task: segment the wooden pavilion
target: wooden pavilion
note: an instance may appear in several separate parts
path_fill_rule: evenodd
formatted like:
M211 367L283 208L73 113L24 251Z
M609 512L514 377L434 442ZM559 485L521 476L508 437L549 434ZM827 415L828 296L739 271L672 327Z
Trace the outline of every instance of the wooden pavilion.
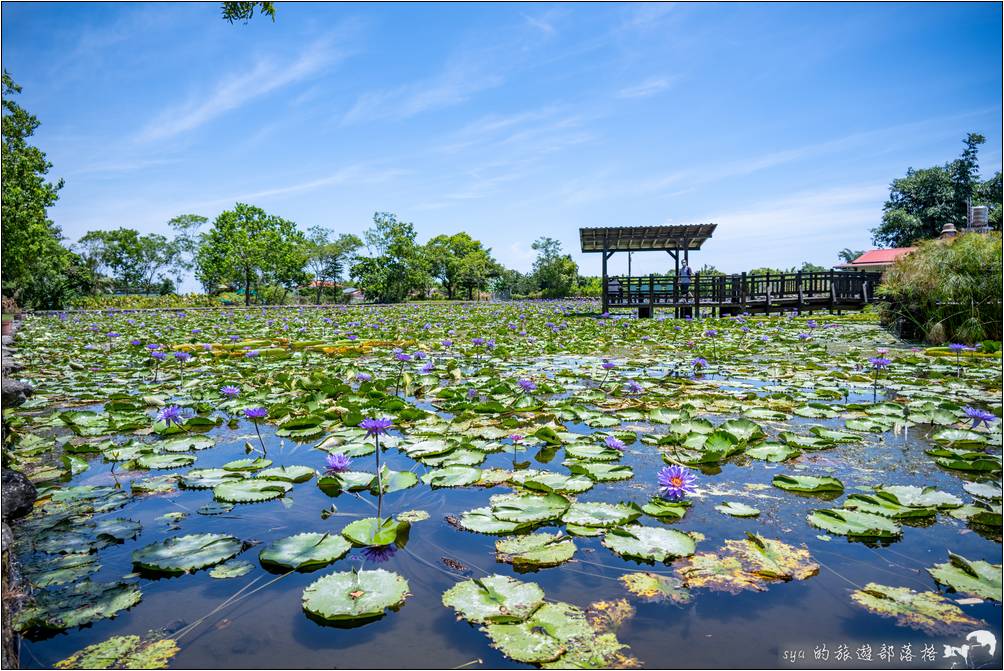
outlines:
M881 273L828 271L725 275L692 273L689 283L681 282L681 261L689 267L689 252L699 250L717 228L716 224L580 228L581 252L602 254L602 310L605 315L613 307L637 308L639 318L652 317L656 307L672 308L676 317L700 316L702 308L714 315L781 312L791 310L812 312L823 309L838 313L843 310L858 310L875 299L874 290L881 278ZM615 252L652 252L667 252L674 260L674 275L608 276L608 260Z

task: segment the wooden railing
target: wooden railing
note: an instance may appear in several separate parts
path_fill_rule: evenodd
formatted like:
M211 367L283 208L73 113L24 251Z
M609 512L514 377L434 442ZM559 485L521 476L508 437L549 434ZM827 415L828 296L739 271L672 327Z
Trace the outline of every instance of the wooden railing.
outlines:
M673 276L650 276L640 277L614 276L607 279L605 295L609 306L704 304L742 307L761 304L785 304L798 306L803 304L862 305L873 301L875 288L881 279L881 273L825 271L774 274L694 275L688 287Z

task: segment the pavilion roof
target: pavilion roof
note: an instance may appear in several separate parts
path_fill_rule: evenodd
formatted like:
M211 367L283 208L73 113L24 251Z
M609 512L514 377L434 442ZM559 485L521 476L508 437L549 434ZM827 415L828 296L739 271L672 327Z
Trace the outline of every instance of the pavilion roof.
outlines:
M655 251L678 250L698 250L705 241L712 236L718 224L695 224L689 225L638 226L616 227L580 228L581 251L585 253L608 251Z

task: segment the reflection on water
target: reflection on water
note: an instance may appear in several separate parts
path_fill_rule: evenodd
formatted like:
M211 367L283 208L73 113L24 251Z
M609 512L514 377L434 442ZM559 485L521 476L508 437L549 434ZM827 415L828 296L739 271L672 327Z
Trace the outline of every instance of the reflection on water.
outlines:
M489 647L485 636L441 605L440 595L459 579L495 572L537 581L549 597L584 607L594 601L630 597L638 612L620 628L618 637L646 667L773 667L781 664L786 650L847 647L852 651L868 643L877 657L880 645L911 646L917 667L924 646L936 645L938 660L920 666L951 666L941 657L944 644L959 645L962 638L929 636L868 613L852 604L848 591L871 581L921 590L939 589L924 569L947 559L947 549L972 559L1000 561L1000 545L942 513L933 526L904 524L902 540L887 544L854 543L835 535L830 541L804 521L809 510L827 506L825 498L784 492L769 485L774 475L793 468L740 457L724 465L719 474L702 476L695 504L676 528L704 533L698 551L712 551L749 531L807 546L822 569L806 581L772 584L766 592L733 595L696 589L691 604L646 603L628 595L618 577L637 570L671 573L672 567L644 565L615 556L595 538L576 538L576 559L559 567L518 574L510 564L495 563L494 536L467 533L450 525L444 518L487 503L488 497L508 488L429 489L425 484L385 496L384 514L425 509L431 518L414 524L408 545L381 566L407 578L412 595L400 609L364 626L338 627L316 623L301 608L302 589L322 574L371 563L357 549L332 566L305 573L269 573L257 563L258 546L243 553L256 567L242 578L215 580L205 571L178 577L142 577L143 602L114 619L23 643L22 663L26 668L48 667L84 646L113 636L162 629L184 632L172 667L283 668L453 668L479 660L468 667L520 667ZM370 494L326 496L313 481L296 485L286 500L236 506L226 514L207 516L195 512L213 499L211 490L182 490L168 495L141 497L110 516L124 515L143 523L143 533L136 539L100 551L101 570L95 580L114 580L126 572L132 550L179 533L224 532L261 545L295 533L337 531L352 520L373 515L375 499ZM870 434L862 442L804 454L796 465L806 473L839 476L850 492L882 483L930 484L967 500L961 479L938 468L925 454L925 427L917 426L896 434ZM662 462L656 449L638 442L628 446L623 462L633 468L636 477L624 483L601 483L581 496L580 500L643 503L655 492L655 474ZM218 441L215 448L198 452L198 468L215 467L244 456L243 440L254 431L248 423L233 431L224 426L210 432ZM274 465L309 465L323 471L324 453L274 436L272 427L261 426ZM72 484L116 484L147 473L111 473L109 465L95 460ZM719 514L713 506L727 500L742 501L763 511L757 519L740 519ZM965 608L1000 637L1001 609L989 602ZM517 455L537 467L561 462L560 450L535 448ZM427 469L391 448L382 456L391 470ZM782 425L760 422L771 434L807 423L841 428L838 421L794 418ZM513 452L490 453L482 467L512 468ZM180 532L169 529L161 514L187 512ZM759 388L770 382L732 378L724 388ZM253 594L213 611L244 588ZM354 467L372 470L371 457L358 457ZM571 431L592 432L586 425L569 424ZM853 657L841 666L870 665ZM335 504L335 512L325 520L319 513ZM911 665L897 658L884 666ZM644 524L662 524L646 517Z

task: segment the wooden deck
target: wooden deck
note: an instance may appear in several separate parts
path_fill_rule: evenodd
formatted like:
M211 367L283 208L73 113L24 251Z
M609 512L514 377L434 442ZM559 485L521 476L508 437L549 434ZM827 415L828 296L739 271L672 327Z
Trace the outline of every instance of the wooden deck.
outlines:
M672 308L676 317L706 314L721 316L730 314L783 312L794 310L810 313L817 310L827 310L835 312L860 310L875 299L875 289L881 278L881 273L825 271L756 275L694 275L688 290L672 276L655 276L637 277L615 276L607 278L603 299L604 311L620 308L636 308L640 317L652 317L656 308Z

